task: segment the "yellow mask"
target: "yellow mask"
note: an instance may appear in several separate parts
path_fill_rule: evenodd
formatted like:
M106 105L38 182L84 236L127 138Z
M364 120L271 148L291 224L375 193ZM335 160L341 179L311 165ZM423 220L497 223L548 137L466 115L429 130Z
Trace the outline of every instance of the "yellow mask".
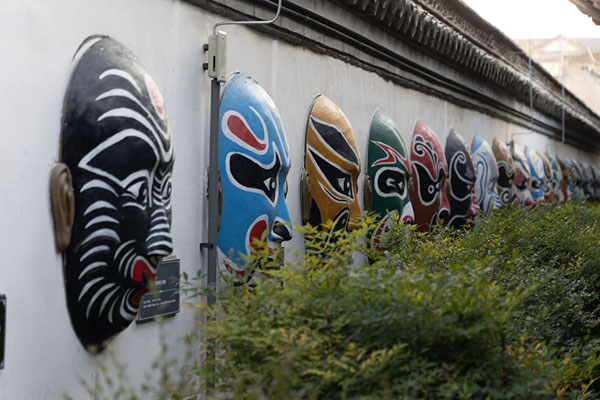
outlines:
M349 230L355 228L350 221L359 216L361 212L358 201L357 190L357 183L361 168L358 148L352 127L344 114L337 105L324 95L318 95L313 102L307 124L305 158L305 168L308 179L303 178L303 188L304 197L303 202L305 220L315 227L330 220L334 221L333 230L345 229Z

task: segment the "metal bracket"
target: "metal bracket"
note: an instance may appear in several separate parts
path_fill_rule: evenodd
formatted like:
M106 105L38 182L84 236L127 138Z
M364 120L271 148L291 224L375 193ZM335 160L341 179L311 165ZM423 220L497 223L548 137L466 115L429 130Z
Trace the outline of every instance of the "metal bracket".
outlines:
M207 59L208 62L203 64L203 69L207 70L209 78L216 79L220 82L226 82L226 32L218 31L217 33L209 37L209 43L204 45L204 50L208 52Z
M200 250L206 249L210 250L214 249L214 243L210 243L206 242L204 243L200 243Z

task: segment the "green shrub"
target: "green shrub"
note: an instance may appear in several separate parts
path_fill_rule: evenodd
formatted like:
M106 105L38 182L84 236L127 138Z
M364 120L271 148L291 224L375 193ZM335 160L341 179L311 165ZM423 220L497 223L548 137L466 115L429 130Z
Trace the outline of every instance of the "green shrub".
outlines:
M216 356L190 368L191 373L200 385L213 380L212 397L244 399L456 399L460 398L497 399L596 398L594 378L600 375L598 312L600 288L600 207L578 201L563 205L547 205L533 210L521 208L500 210L488 218L478 218L470 230L459 232L441 229L433 234L420 234L400 224L392 232L390 249L382 251L364 249L364 238L373 221L367 217L361 223L361 228L350 235L328 238L326 234L311 227L303 228L311 251L299 263L271 273L272 277L258 280L256 288L231 288L223 292L214 308L197 302L198 312L208 317L199 330L202 336L191 336L186 339ZM366 254L371 262L356 262L356 252Z
M249 261L270 269L253 287L229 287L220 293L218 302L211 308L201 301L189 306L198 310L198 329L184 340L207 357L203 363L193 356L188 362L168 361L165 347L154 369L156 381L137 390L129 386L124 366L102 367L99 379L106 388L86 387L91 397L130 399L146 398L183 399L208 389L210 399L592 399L600 398L600 207L596 204L573 202L564 205L550 204L535 209L515 208L499 210L490 216L476 218L470 230L456 231L439 228L431 234L416 233L412 227L399 224L391 229L388 250L366 249L365 238L374 221L368 215L361 220L359 230L347 235L331 235L311 227L301 228L306 238L306 254L299 261L279 270L270 268L281 254L271 255L266 248ZM184 276L194 300L207 296L200 279L190 281Z

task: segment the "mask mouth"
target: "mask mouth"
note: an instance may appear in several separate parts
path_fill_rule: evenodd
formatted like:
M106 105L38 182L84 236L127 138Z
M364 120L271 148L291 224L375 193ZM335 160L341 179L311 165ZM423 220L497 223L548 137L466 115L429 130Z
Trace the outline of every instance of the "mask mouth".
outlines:
M272 227L271 234L275 240L271 240L278 245L282 242L288 241L292 239L292 233L288 225L290 224L286 222L280 218L276 217Z
M448 224L447 223L450 219L450 210L445 208L441 208L438 214L439 221L443 224L442 225Z
M158 267L158 263L160 262L160 258L155 256L150 257L150 260L142 256L137 256L133 262L132 275L132 279L137 282L144 284L146 287L150 280L154 280L156 275L156 271Z
M158 266L160 264L161 258L156 256L150 256L148 259L142 256L138 256L133 260L132 275L132 279L137 282L138 282L144 285L131 294L131 303L135 306L139 306L141 299L149 290L150 282L155 279Z
M387 248L389 239L388 235L391 229L394 222L399 220L400 217L396 211L392 211L385 215L380 221L372 233L371 242L372 247L378 250L384 250Z
M330 231L352 230L358 227L358 226L350 221L350 212L348 208L344 208L334 219L333 227Z

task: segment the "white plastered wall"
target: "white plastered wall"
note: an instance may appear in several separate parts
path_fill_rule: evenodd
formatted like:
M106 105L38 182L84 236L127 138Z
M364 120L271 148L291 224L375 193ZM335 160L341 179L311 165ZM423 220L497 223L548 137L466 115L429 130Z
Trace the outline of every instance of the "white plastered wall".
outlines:
M219 17L176 0L0 0L0 138L1 182L4 189L0 195L0 292L8 296L6 368L0 371L0 399L58 399L66 392L76 399L89 398L79 380L84 379L92 386L100 377L98 363L110 365L109 354L92 356L83 349L72 330L65 304L61 257L55 253L49 199L49 174L58 154L61 105L69 77L71 56L87 36L100 33L109 35L129 47L140 59L161 89L165 101L174 138L176 158L173 180L173 224L174 252L181 260L182 271L192 275L205 266L205 258L198 252L198 244L206 238L207 209L205 176L208 160L209 81L201 69L204 57L202 47ZM523 129L474 111L462 109L445 101L394 85L378 76L325 55L317 54L241 27L225 27L228 34L228 70L244 72L257 80L273 97L281 113L293 156L289 182L288 204L294 224L300 224L299 174L303 161L304 132L309 105L317 93L325 94L341 106L354 128L364 161L366 154L369 124L375 109L379 108L395 119L408 145L416 119L422 119L438 133L443 144L450 127L454 128L470 142L477 132L491 142L495 136L507 140L511 134ZM144 381L153 361L159 357L160 333L164 333L171 356L182 357L187 348L178 340L192 329L193 313L183 307L181 313L161 323L133 324L113 341L113 351L119 361L128 366L129 384L136 387ZM545 136L536 135L518 136L518 143L531 145L536 151L553 150L569 156L589 157L574 148L551 144ZM302 238L297 234L286 246L288 257L302 247Z

